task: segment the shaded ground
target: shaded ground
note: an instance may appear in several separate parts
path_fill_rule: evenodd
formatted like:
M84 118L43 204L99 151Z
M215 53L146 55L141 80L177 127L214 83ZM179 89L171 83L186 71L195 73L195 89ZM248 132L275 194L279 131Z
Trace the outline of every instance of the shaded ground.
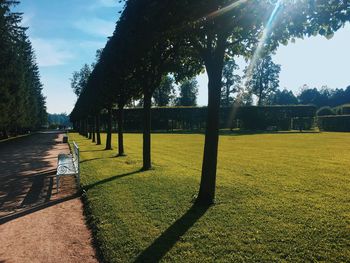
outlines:
M62 178L59 194L56 194L55 176L58 152L69 152L68 145L61 143L63 134L53 133L41 133L0 143L0 262L97 262L91 243L91 235L84 222L82 203L76 194L74 178L70 177Z

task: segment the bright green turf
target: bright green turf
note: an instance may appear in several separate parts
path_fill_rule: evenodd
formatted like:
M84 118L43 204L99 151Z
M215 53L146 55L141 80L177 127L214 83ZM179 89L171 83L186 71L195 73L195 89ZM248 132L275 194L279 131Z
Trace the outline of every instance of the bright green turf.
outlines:
M203 150L203 135L159 134L152 135L154 171L138 172L141 166L142 138L140 134L125 134L125 142L127 157L115 158L117 137L113 135L114 151L103 151L104 146L96 146L86 139L76 134L70 134L70 141L75 140L81 148L81 157L82 183L86 189L92 223L96 226L96 237L106 260L112 262L134 262L142 252L141 261L150 256L153 260L161 257L166 262L310 262L350 262L350 136L346 133L326 133L304 134L269 134L221 136L220 141L217 183L217 204L206 211L199 209L191 209L193 196L198 192Z

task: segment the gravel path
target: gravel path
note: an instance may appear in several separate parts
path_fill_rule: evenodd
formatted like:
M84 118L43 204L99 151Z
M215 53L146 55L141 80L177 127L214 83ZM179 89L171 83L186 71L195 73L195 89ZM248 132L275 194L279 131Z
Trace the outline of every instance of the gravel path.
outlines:
M0 262L97 262L90 232L85 224L82 202L76 194L76 185L73 177L65 177L61 180L60 193L56 194L55 176L58 152L69 152L68 145L60 143L62 139L62 134L51 132L32 135L0 143Z

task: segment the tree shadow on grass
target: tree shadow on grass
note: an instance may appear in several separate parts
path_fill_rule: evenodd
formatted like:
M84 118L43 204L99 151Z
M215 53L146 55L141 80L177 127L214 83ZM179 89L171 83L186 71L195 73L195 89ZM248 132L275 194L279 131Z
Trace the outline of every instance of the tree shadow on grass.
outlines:
M90 189L105 183L107 183L121 178L133 175L143 172L142 170L138 170L136 171L135 171L118 175L110 177L104 179L88 185L84 186L83 188L85 191L90 190Z
M194 204L187 212L166 230L145 250L138 256L134 262L140 263L143 262L159 262L166 254L179 240L206 212L210 206L202 206Z
M93 161L98 160L104 159L102 158L91 158L93 159L88 159L81 161L80 160L80 164Z
M108 151L105 149L97 149L93 150L84 150L82 151L81 149L80 153L84 153L95 152L99 152Z

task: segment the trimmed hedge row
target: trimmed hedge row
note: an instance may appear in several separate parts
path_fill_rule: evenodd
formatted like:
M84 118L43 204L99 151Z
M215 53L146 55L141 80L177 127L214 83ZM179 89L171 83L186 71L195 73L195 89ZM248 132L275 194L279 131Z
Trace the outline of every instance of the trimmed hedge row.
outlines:
M266 130L267 128L272 126L277 128L279 130L288 130L292 129L293 121L294 119L303 120L309 120L313 120L316 114L316 107L312 106L273 106L257 107L251 106L249 107L243 107L238 109L236 118L240 121L241 124L239 128L253 130ZM303 123L303 129L307 129L307 125Z
M328 131L349 132L350 132L350 115L338 115L336 116L326 116L318 117L318 127L321 129L319 130Z
M313 106L297 106L256 106L240 107L236 108L228 107L220 109L220 128L239 128L253 130L265 130L272 126L280 130L291 130L294 119L302 119L313 120L316 114L316 108ZM205 128L207 113L207 107L161 107L157 108L152 108L151 112L152 120L152 130L174 130L178 129L185 130L193 130ZM141 131L143 123L143 108L131 108L124 111L124 127L126 131ZM112 115L117 116L117 109ZM308 125L304 124L304 129L307 129Z

